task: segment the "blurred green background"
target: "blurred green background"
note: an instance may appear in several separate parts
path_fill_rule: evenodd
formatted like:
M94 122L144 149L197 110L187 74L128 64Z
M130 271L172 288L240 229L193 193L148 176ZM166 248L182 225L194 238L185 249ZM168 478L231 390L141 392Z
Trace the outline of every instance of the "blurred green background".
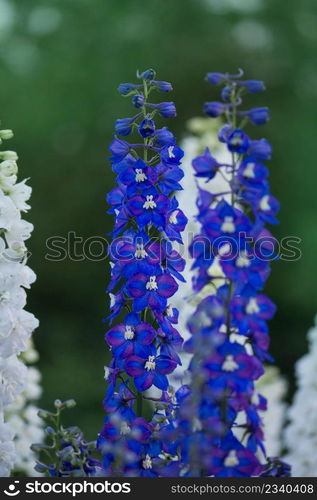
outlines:
M317 155L317 2L309 0L153 0L0 0L0 97L2 126L16 131L9 147L19 152L20 178L30 177L33 189L32 210L27 218L35 224L35 230L29 245L32 255L30 264L39 277L29 294L28 307L40 320L40 327L34 338L41 355L40 366L43 376L44 392L41 405L49 408L54 398L74 397L80 405L74 418L93 439L102 424L103 414L101 403L104 391L103 369L107 356L103 339L104 327L102 319L107 313L108 305L105 290L109 273L105 262L76 261L50 262L45 260L47 238L54 235L65 236L70 230L82 237L105 236L112 222L106 213L105 194L113 185L114 178L106 161L115 118L129 116L131 109L129 102L118 95L118 83L133 80L136 69L156 68L159 78L173 83L179 116L170 125L180 139L187 119L201 114L203 101L215 98L214 90L203 81L206 71L235 71L239 67L244 68L248 78L266 80L267 94L254 97L253 104L270 106L273 118L269 124L255 132L270 139L274 146L274 156L271 165L272 192L282 201L281 224L274 230L277 237L295 235L302 238L302 257L298 262L275 262L267 291L278 305L278 313L271 324L272 352L283 373L292 376L294 363L306 350L306 332L317 310L316 263L317 233L316 159Z

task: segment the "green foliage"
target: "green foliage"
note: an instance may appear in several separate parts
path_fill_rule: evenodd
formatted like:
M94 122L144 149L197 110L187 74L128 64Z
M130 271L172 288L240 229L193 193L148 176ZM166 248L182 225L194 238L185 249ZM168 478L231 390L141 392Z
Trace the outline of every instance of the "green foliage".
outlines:
M38 414L46 424L45 433L47 437L47 443L32 444L31 448L34 452L38 453L42 460L36 463L35 470L48 476L71 477L80 477L87 476L87 471L86 467L92 454L96 448L96 443L85 441L83 433L77 426L63 427L61 419L63 410L72 408L76 406L75 400L68 400L62 403L59 399L54 401L55 411L39 410Z

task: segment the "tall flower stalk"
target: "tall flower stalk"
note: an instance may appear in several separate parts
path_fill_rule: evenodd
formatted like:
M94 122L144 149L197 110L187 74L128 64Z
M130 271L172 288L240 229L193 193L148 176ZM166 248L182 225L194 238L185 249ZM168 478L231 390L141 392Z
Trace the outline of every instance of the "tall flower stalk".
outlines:
M42 393L41 380L41 374L34 364L38 361L39 355L33 345L32 341L30 341L27 350L20 355L20 359L27 367L25 390L15 399L13 403L6 407L4 415L6 421L14 434L14 444L16 452L16 458L14 466L14 472L29 477L38 475L34 468L36 457L30 446L35 442L41 442L44 438L44 433L42 420L37 415L38 409L36 405Z
M182 272L186 264L173 246L173 242L182 243L181 234L185 227L187 220L173 193L181 188L179 182L184 174L180 167L183 151L176 144L175 136L165 127L158 128L154 120L159 117L170 118L176 115L175 105L171 102L154 103L149 100L153 91L168 92L173 89L170 83L156 80L155 72L150 69L138 75L140 84L120 84L119 93L131 97L136 113L133 117L116 120L115 137L110 146L112 169L116 176L117 185L109 194L107 199L115 218L112 243L110 248L111 268L111 280L108 290L112 295L110 322L120 314L120 321L106 332L105 339L111 350L112 358L110 366L106 368L107 389L103 407L107 414L98 442L103 455L104 472L109 475L148 476L175 475L179 464L177 460L171 458L176 453L158 437L163 428L169 425L168 416L173 410L168 377L181 362L177 352L182 344L182 337L174 326L178 320L178 312L169 301L178 289L177 281L183 281ZM137 139L130 143L117 136L125 137L134 134ZM157 398L146 392L153 387L158 390ZM154 413L149 403L155 401Z
M288 452L285 458L291 463L293 471L295 477L317 477L317 473L315 457L315 453L317 449L317 396L316 378L317 360L317 315L314 326L309 329L307 337L308 339L308 352L296 362L295 368L297 387L292 403L288 410L288 424L286 427L284 435L284 445Z
M265 224L277 224L276 214L280 204L270 193L267 168L264 163L271 158L272 148L266 139L252 140L243 128L249 123L261 126L269 120L268 108L241 109L243 95L248 92L255 93L265 90L262 82L242 79L242 72L236 75L209 73L206 80L213 85L222 85L221 101L206 103L204 107L206 114L211 117L223 117L226 123L219 132L219 141L225 144L230 154L231 161L224 163L216 159L208 149L192 161L196 177L206 179L206 183L220 173L227 182L227 189L221 193L199 188L197 221L201 224L201 233L194 238L190 248L196 272L193 287L196 293L206 288L210 293L201 301L188 324L191 337L186 343L187 350L193 354L189 369L191 376L191 384L180 388L177 395L179 407L179 429L183 431L182 444L183 462L188 464L187 474L193 476L241 476L274 475L275 468L280 476L288 472L287 467L272 467L272 460L264 472L263 458L266 459L263 430L259 411L265 409L266 401L255 389L254 383L264 372L262 362L271 358L268 353L269 339L267 322L275 313L275 305L262 291L270 270L270 260L276 257L272 244L273 239ZM222 276L214 276L212 271L215 260L220 264Z
M198 155L202 154L208 146L212 148L214 154L218 160L227 163L230 159L230 155L224 144L218 141L217 133L221 124L220 118L212 120L207 117L193 117L187 124L186 130L190 133L181 141L181 146L184 151L184 161L183 163L184 177L182 181L183 190L176 193L176 197L181 207L186 205L186 214L188 218L188 223L184 231L183 237L184 241L190 242L195 234L200 231L200 225L196 218L197 208L196 203L197 189L192 189L195 185L212 193L222 193L228 190L228 182L218 173L207 184L203 178L195 178L195 172L191 165L193 159ZM192 287L192 280L195 275L195 271L192 267L194 261L190 254L188 247L186 245L184 257L186 264L183 274L187 282L180 283L178 291L174 301L175 306L183 312L179 317L179 328L185 341L189 339L190 334L187 328L187 323L194 312L198 304L204 297L208 295L213 288L210 284L205 287L198 293L193 292ZM189 360L191 355L183 350L180 354L183 365L177 368L173 375L173 385L178 388L186 379L186 372ZM212 275L222 275L219 265L215 259L212 271ZM227 200L231 197L227 195Z
M27 202L31 194L31 188L27 185L25 180L17 183L17 153L3 149L0 153L0 225L1 229L0 244L0 289L0 382L0 476L8 476L17 460L14 443L14 432L9 424L5 422L5 411L10 405L15 403L17 397L26 390L27 382L27 369L19 355L27 350L29 339L33 331L38 325L38 320L30 313L25 310L26 300L25 288L29 288L35 280L35 274L27 265L27 250L25 242L30 236L33 225L21 218L21 213L27 212L30 207ZM0 144L13 136L12 131L8 130L0 130Z

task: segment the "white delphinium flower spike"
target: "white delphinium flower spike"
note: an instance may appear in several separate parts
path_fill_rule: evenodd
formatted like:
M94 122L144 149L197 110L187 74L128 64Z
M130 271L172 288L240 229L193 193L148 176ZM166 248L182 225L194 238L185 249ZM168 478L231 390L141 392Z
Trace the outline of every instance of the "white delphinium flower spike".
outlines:
M269 457L273 457L280 456L283 447L282 438L282 432L286 418L286 410L287 406L284 399L287 392L287 382L280 374L278 369L273 366L266 366L265 373L256 384L256 388L262 396L266 397L267 403L267 410L259 413L263 419L263 423L265 434L265 444L266 452Z
M285 443L288 453L285 460L291 464L293 476L298 477L317 477L316 455L317 447L317 386L316 382L317 360L317 315L315 321L315 326L308 331L308 343L309 341L308 353L297 361L296 366L297 390L294 396L292 404L288 411L289 423L285 431Z
M41 475L34 470L34 465L37 458L35 454L29 447L34 443L44 441L43 420L38 417L36 404L41 395L42 391L40 383L41 381L41 374L32 364L36 363L38 359L38 354L30 341L28 348L20 357L26 365L27 369L26 378L27 382L25 390L17 397L13 403L6 408L5 413L5 419L14 434L14 443L16 451L14 470L28 477Z
M31 194L31 188L24 181L17 183L18 168L16 163L19 156L13 151L0 151L0 477L9 476L18 459L14 438L17 431L12 424L7 422L9 408L13 408L18 402L27 387L29 370L23 362L23 352L27 349L30 337L33 331L38 325L38 320L30 313L24 310L26 303L26 289L35 281L35 274L27 265L27 250L25 242L30 236L33 226L22 218L21 213L26 211L30 208L27 202ZM13 133L9 130L0 130L0 145L4 140L12 138Z

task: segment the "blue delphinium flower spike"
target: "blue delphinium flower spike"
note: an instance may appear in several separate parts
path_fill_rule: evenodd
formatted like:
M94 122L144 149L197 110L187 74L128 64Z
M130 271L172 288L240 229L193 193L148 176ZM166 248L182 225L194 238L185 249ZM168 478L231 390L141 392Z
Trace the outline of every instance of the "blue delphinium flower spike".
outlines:
M167 127L157 128L155 121L157 115L166 118L174 117L177 111L173 102L150 103L149 97L154 91L169 92L173 88L168 82L157 81L155 71L150 69L138 74L141 84L120 84L119 91L122 95L132 97L132 104L137 111L135 116L116 120L115 135L110 147L112 169L116 176L117 185L107 196L109 211L115 217L112 242L110 246L111 277L108 289L112 297L108 320L113 321L118 314L122 318L106 332L105 339L111 351L112 360L106 371L108 386L103 404L107 415L98 439L98 448L102 451L104 475L139 476L165 476L178 474L179 464L175 443L164 443L159 436L170 423L174 410L174 404L170 390L169 376L181 362L178 353L184 340L176 329L179 312L169 303L178 288L178 281L183 281L184 260L173 247L173 241L182 242L181 234L188 222L172 192L182 189L180 184L183 174L180 164L184 153L176 144L176 139ZM149 398L157 402L152 417L145 421L142 406ZM151 398L145 391L155 387L159 396ZM134 137L135 141L127 142L124 138L128 136Z
M249 122L256 125L263 125L269 119L269 111L264 106L241 112L242 98L245 92L257 93L264 89L264 83L253 80L241 80L243 73L235 75L220 73L208 73L207 80L210 84L224 86L221 93L222 101L205 103L204 111L211 117L222 115L226 121L219 133L219 140L226 145L232 159L229 165L217 161L208 149L193 160L192 164L198 178L205 178L207 182L219 172L227 180L229 193L214 194L199 190L197 219L201 226L201 233L193 238L190 248L196 274L193 285L196 292L201 292L203 298L187 325L192 337L185 343L185 349L193 355L189 368L191 383L179 389L176 394L178 419L173 426L181 444L183 465L187 464L187 476L289 476L289 467L276 459L266 459L263 430L259 411L265 411L266 400L256 392L254 382L264 373L263 362L271 359L267 351L269 344L267 321L275 314L275 305L262 291L270 272L268 250L265 241L271 236L264 224L276 224L279 203L270 193L267 165L263 164L271 158L272 149L267 139L253 140L243 128ZM217 263L221 267L216 277L211 274L211 265Z

